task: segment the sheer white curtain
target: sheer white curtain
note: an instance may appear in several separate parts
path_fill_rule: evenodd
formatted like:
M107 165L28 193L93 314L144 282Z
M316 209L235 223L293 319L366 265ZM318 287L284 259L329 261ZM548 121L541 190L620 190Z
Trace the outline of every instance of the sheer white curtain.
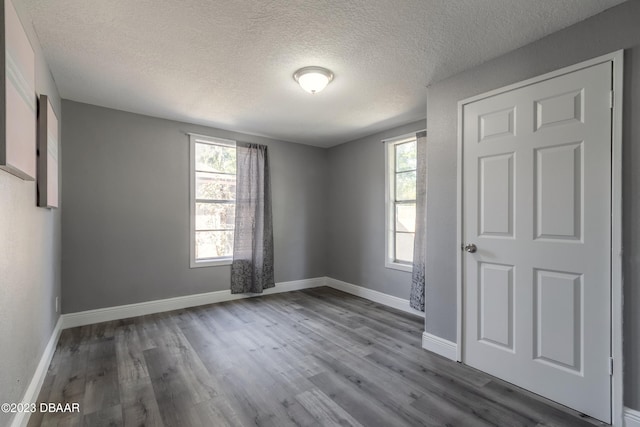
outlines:
M413 262L412 281L410 296L410 306L416 310L425 311L425 275L426 253L426 145L426 131L416 133L417 143L416 190L416 219Z
M268 155L266 146L255 144L239 145L237 147L237 155L236 208L233 257L231 269L231 293L262 293L264 289L275 287L273 263L273 235L270 178Z

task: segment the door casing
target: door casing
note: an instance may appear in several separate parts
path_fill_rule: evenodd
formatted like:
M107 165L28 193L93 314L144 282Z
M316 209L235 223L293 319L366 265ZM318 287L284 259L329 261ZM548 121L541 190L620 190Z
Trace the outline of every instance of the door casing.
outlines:
M610 278L611 294L611 345L610 352L613 362L611 407L612 411L612 426L624 426L623 387L623 377L622 373L623 359L622 337L623 333L622 276L622 118L623 96L623 66L624 50L619 50L611 53L507 86L465 99L458 102L457 191L457 232L456 249L457 271L457 361L464 362L464 328L463 253L463 178L464 174L463 153L463 107L470 103L517 89L606 62L613 62L612 130L611 141L612 156L611 179L612 184L611 193L611 274Z

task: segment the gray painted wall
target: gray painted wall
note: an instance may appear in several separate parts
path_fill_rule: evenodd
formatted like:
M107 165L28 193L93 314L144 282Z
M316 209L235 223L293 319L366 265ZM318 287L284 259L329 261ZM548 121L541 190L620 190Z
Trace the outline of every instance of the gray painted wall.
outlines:
M327 204L328 210L328 229L329 235L327 248L328 268L328 276L333 278L405 299L409 298L411 279L411 273L385 268L385 148L381 140L425 129L426 122L422 120L404 126L395 128L328 149L328 181L329 195Z
M65 151L62 178L63 235L62 272L64 278L63 311L71 312L228 288L229 267L188 268L188 141L185 131L266 144L271 151L276 249L276 278L279 282L326 275L406 299L409 292L410 274L384 268L384 150L379 140L424 128L424 120L325 150L65 101L61 103L31 26L25 25L37 54L37 89L49 95L62 122L62 147ZM640 114L640 3L632 0L525 47L433 85L428 92L428 224L427 331L455 342L456 330L455 252L456 136L458 100L625 47L624 201L625 289L625 404L640 410L640 311L640 248L639 203L640 174L635 167L640 161L640 124L635 118ZM23 394L56 322L53 300L60 292L60 212L35 208L35 186L0 171L0 270L3 296L0 300L0 323L13 327L0 329L0 342L13 344L0 349L0 401L18 401ZM0 413L0 424L7 424L11 417Z
M230 266L222 266L190 269L189 264L189 143L185 131L248 142L266 144L269 148L273 198L275 254L275 280L280 282L324 276L326 272L325 255L326 150L322 149L150 117L64 100L62 133L65 144L65 166L62 171L64 214L62 220L62 240L63 312L67 313L206 292L229 289Z
M0 326L0 382L0 402L20 402L33 375L58 319L54 306L56 296L60 295L60 210L49 210L36 207L36 183L24 181L0 170ZM56 114L60 117L60 98L32 26L20 4L16 1L16 8L36 54L36 89L39 93L49 95ZM13 414L0 413L0 425L8 425ZM62 141L61 153L64 145Z
M637 166L640 162L640 41L640 1L629 1L536 42L431 86L428 91L427 120L429 124L428 161L428 197L427 300L426 331L452 341L456 341L456 163L457 141L457 101L619 49L625 49L624 128L623 134L624 264L625 324L624 328L625 374L625 405L640 410L640 302L640 223L640 201L638 197L640 186L640 172Z

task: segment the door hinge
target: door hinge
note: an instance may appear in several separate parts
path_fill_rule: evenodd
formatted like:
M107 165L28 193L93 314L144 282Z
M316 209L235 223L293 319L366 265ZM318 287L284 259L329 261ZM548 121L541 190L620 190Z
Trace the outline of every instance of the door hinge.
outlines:
M610 357L609 360L609 375L612 376L613 374L613 366L614 361L612 357Z
M612 109L613 109L614 103L614 92L615 91L611 90L609 96L609 108Z

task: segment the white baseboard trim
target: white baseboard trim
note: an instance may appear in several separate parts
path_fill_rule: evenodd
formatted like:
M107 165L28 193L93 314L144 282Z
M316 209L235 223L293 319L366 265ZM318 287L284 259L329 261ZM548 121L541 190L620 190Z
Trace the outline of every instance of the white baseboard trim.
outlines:
M326 277L326 286L373 301L396 309L419 316L424 318L424 313L410 307L409 300L393 296L377 291L328 277Z
M451 360L456 361L457 359L457 344L448 340L444 339L428 333L423 331L422 338L422 345L423 349L427 350L442 356Z
M197 306L227 301L273 294L317 287L325 285L325 277L307 279L277 283L275 287L267 289L261 294L231 294L230 290L217 291L138 303L65 314L63 316L63 329L128 318Z
M640 411L635 410L630 408L624 408L624 426L627 427L640 427Z
M22 399L20 402L31 403L36 403L43 383L46 377L47 372L55 351L62 330L63 320L60 315L53 330L50 338L38 364L32 378ZM25 427L28 423L30 416L30 412L17 412L10 426L15 427Z

